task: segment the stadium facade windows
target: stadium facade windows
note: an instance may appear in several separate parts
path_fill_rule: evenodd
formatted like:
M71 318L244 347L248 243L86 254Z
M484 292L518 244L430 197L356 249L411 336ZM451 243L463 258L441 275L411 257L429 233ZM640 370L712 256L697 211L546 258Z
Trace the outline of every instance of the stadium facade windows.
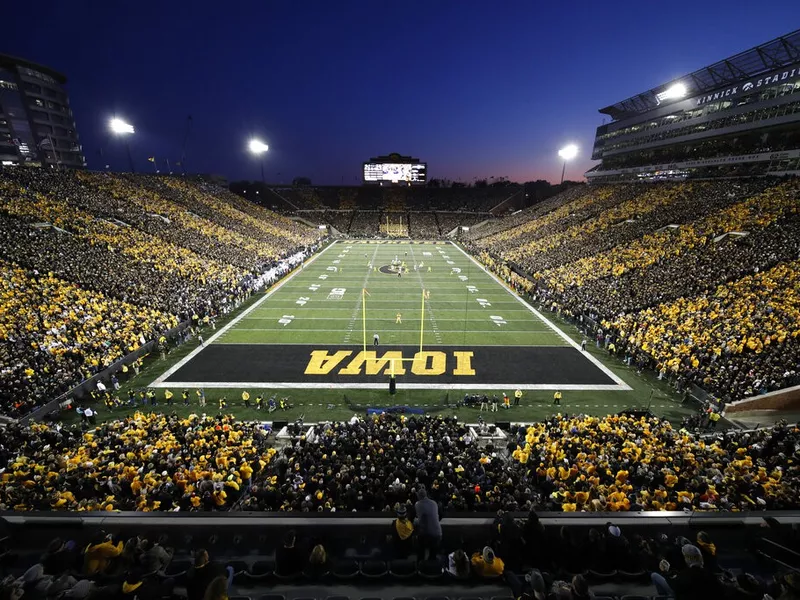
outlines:
M40 165L55 167L84 168L87 163L80 149L80 144L65 88L66 77L50 68L11 56L0 55L0 88L3 92L0 102L0 121L5 123L0 128L7 136L0 135L0 159L7 165L21 164ZM70 152L54 153L53 147L78 149ZM55 129L50 126L51 121L63 126ZM65 138L64 142L56 142L53 136Z
M687 162L700 163L707 160L729 158L738 165L737 172L752 175L778 171L772 168L772 158L760 156L766 152L793 152L800 147L800 102L800 30L791 33L600 110L613 120L597 128L592 158L603 161L585 174L589 182L642 181L641 172L675 173L677 178L712 176L708 169L687 166ZM716 163L713 170L724 176L729 174ZM679 86L684 94L669 93ZM636 173L620 171L636 167ZM764 61L765 51L773 60ZM750 166L743 169L742 161Z

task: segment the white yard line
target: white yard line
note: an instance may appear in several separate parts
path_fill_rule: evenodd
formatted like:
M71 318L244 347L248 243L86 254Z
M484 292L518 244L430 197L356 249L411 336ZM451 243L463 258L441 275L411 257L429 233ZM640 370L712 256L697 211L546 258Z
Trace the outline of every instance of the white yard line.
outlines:
M327 312L332 311L342 311L351 312L351 308L341 308L324 306L324 310ZM505 312L520 312L529 313L529 309L519 308L507 309L503 308ZM258 310L263 312L272 310L276 310L276 312L282 312L284 308L272 309L268 307L259 307ZM247 316L247 320L264 319L270 319L274 316L264 317ZM452 309L445 309L445 312L456 312ZM278 302L277 300L273 300L270 304L270 306ZM304 319L316 319L316 317L313 318L309 317L304 317ZM517 302L513 302L513 306L517 306ZM407 311L411 314L412 314L412 311ZM512 304L512 301L507 303Z
M419 299L404 299L398 298L391 300L369 300L369 304L391 304L416 302L419 307ZM294 305L294 301L290 300L275 300L269 304L271 306L276 305L282 302ZM512 301L495 301L493 305L512 305L516 306L516 303ZM463 294L459 297L464 298ZM438 294L436 299L439 299Z
M451 245L473 262L484 272L494 279L508 293L539 318L543 322L560 336L571 346L578 350L585 358L591 362L615 382L617 382L617 386L601 389L616 389L630 391L632 388L595 357L588 352L581 351L579 344L538 311L521 297L515 293L501 280L493 273L487 269L459 246L455 244ZM569 389L565 385L563 389Z
M301 332L342 332L342 328L332 329L300 328L291 329L277 328L243 328L238 331L255 331L290 332L294 334ZM494 334L513 333L549 333L550 329L524 330L511 330L503 328L504 329L496 329L466 330L466 333L490 333ZM450 334L460 334L465 332L465 330L456 330L452 331L448 330L443 333ZM395 316L391 316L379 320L386 322L394 321ZM419 334L418 330L401 330L401 332ZM497 346L502 348L502 345Z
M291 274L273 287L251 306L219 330L207 340L205 342L205 346L208 346L234 326L259 306L298 274L304 271L305 267L300 267ZM150 385L152 387L159 387L166 379L191 360L205 348L203 347L198 347L154 380ZM315 261L338 243L335 240L321 252L313 256L306 262L306 266Z
M348 328L345 336L344 343L349 343L353 332L358 313L363 301L363 292L359 293L356 305L349 320ZM362 284L362 290L366 289L367 284L372 271L368 266L366 275L363 279ZM370 264L374 264L378 249L377 246L370 261Z

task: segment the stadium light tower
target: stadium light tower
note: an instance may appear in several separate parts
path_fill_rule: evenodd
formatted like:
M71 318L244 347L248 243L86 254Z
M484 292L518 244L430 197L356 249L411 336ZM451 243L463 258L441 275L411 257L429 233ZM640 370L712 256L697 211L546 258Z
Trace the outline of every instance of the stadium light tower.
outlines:
M676 83L659 95L661 99L675 99L684 97L687 93L687 89L685 85L681 83Z
M558 153L559 157L563 159L563 163L561 179L561 184L563 184L565 172L567 161L574 159L578 153L578 148L575 144L570 144L560 149Z
M258 158L259 158L268 151L269 148L267 144L256 138L252 138L248 144L248 148L250 152ZM264 163L263 158L260 162L262 182L265 186Z
M114 116L109 122L109 130L116 136L121 136L126 138L125 142L128 156L130 169L133 174L135 170L129 143L127 136L135 133L134 126Z

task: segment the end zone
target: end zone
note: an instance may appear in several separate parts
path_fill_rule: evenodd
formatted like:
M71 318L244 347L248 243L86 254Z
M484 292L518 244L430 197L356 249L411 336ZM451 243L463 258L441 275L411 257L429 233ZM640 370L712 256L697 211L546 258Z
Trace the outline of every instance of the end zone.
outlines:
M412 346L369 348L364 352L361 346L343 345L311 345L219 344L206 347L190 361L153 387L270 388L328 388L334 386L355 389L381 389L385 387L393 368L399 385L412 389L456 389L510 391L518 388L528 390L619 390L619 386L602 371L586 360L581 351L568 346L505 347L501 346L433 346L422 350Z

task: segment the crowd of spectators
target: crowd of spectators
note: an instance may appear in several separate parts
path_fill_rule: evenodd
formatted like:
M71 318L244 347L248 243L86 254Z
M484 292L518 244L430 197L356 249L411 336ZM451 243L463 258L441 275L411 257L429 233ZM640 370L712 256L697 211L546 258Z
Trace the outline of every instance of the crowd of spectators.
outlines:
M0 443L0 463L5 468L0 476L0 510L138 511L205 510L229 510L244 494L252 478L260 473L275 453L266 443L270 432L259 423L241 423L227 416L212 417L192 415L186 418L159 414L136 413L131 417L105 422L89 432L81 428L37 423L28 426L10 425L5 428Z
M322 217L325 221L329 223L341 233L346 234L349 230L351 221L352 221L354 213L353 211L342 211L326 210Z
M358 210L354 212L347 233L352 236L359 237L375 237L379 235L381 224L385 221L382 220L383 214L381 210Z
M249 510L350 511L387 511L397 504L411 505L415 488L422 484L445 511L548 510L583 511L666 510L733 510L794 507L800 483L795 443L800 441L800 429L777 426L773 431L741 435L726 434L709 441L696 438L686 431L675 431L667 421L622 416L596 417L552 417L512 436L507 447L479 448L467 427L450 418L408 418L385 416L379 419L324 425L312 441L302 440L282 452L266 469L244 504ZM790 455L795 463L784 464Z
M178 561L179 571L174 571L176 548L166 545L170 542L168 535L155 535L151 538L141 535L125 538L118 534L107 534L100 529L92 533L76 536L80 541L56 537L51 541L36 562L18 577L7 576L0 583L0 598L12 600L55 598L79 598L93 600L115 600L119 599L144 600L182 599L195 600L227 600L234 570L210 559L207 550L199 549L192 552L193 559L188 570ZM167 575L171 568L177 577Z
M437 212L437 218L442 230L445 235L458 226L465 227L471 227L478 223L492 218L492 215L487 213L465 213L443 212Z
M665 369L675 376L680 374L726 401L777 390L797 382L797 369L800 359L800 260L781 263L769 270L741 278L694 297L682 297L677 300L603 322L603 326L618 335L620 339L642 350L655 361L657 370Z
M800 216L797 203L798 181L741 180L669 184L605 186L574 192L571 200L561 204L551 198L552 211L471 242L471 250L519 291L528 294L541 305L576 321L592 338L599 332L609 352L651 368L680 385L695 383L727 402L792 385L797 381L800 350L797 325L796 261L800 254ZM528 273L527 278L513 271L509 265Z
M502 512L495 517L491 532L468 540L449 540L440 548L429 551L426 538L415 531L423 519L412 520L400 509L388 535L390 543L369 548L371 558L361 559L357 542L333 539L324 528L304 535L290 529L278 544L255 548L255 562L228 561L224 547L212 557L205 548L171 547L171 541L179 536L141 534L130 537L98 530L70 533L70 538L54 537L38 557L31 551L19 556L21 564L0 582L0 597L11 600L54 597L84 598L92 600L185 598L189 600L226 600L243 581L249 581L247 588L303 583L332 585L339 579L350 590L359 588L358 575L365 574L373 592L393 592L387 564L406 581L418 573L428 580L432 593L438 582L447 584L453 592L469 586L508 587L512 597L527 600L589 600L604 593L600 588L610 579L625 582L622 587L677 600L720 598L733 600L796 599L800 583L791 569L756 565L730 536L722 539L707 532L686 530L652 535L646 529L616 525L612 522L590 528L545 526L534 511L522 520ZM408 534L409 545L398 545L398 530ZM426 502L424 490L420 490L419 506Z
M470 232L466 239L473 241L489 237L495 234L507 230L511 230L529 221L534 220L580 198L590 189L586 186L573 186L559 194L555 195L522 210L516 212L502 219L497 220L484 226L478 230ZM487 241L484 245L491 242Z
M487 213L509 198L524 191L521 185L471 187L391 186L387 187L375 186L278 186L270 187L276 198L283 198L287 209L294 207L299 211L342 210L377 210L427 212L431 211Z
M634 196L634 190L621 186L607 186L591 187L581 186L576 187L499 222L479 230L475 239L481 247L494 254L501 255L542 236L554 233L578 223L595 217L604 211Z
M52 399L185 320L225 314L280 269L278 261L318 242L319 230L300 225L201 180L30 169L10 169L0 173L0 253L3 257L3 294L7 299L0 314L0 414L17 417Z
M328 222L341 233L354 237L381 237L385 235L381 230L388 217L391 225L395 225L399 222L408 223L408 236L414 239L440 239L458 226L470 227L479 222L493 218L487 213L475 213L428 211L384 211L368 209L366 210L341 210L311 211L298 213L313 222Z
M177 325L177 318L169 313L119 300L66 281L48 272L25 269L0 260L0 412L12 417L22 416L47 399L56 397L141 346L144 342Z
M305 237L294 233L295 223L292 230L285 230L282 236L272 237L266 236L262 230L245 221L242 211L235 211L239 220L230 230L225 226L231 222L220 211L196 201L190 203L185 199L183 205L164 195L145 186L150 179L146 176L112 175L103 173L77 172L74 177L99 192L105 207L93 207L92 214L109 214L110 208L137 216L141 219L160 221L179 238L178 245L191 249L202 255L254 271L264 270L265 264L283 257L289 248L307 245L318 239L319 232L304 227ZM276 225L286 219L262 208L266 216ZM115 198L121 201L111 207L107 205L108 197ZM154 235L160 235L160 232L144 230ZM118 216L123 221L128 222L124 216ZM171 188L165 182L162 187Z
M570 285L581 285L587 280L620 275L630 270L640 270L654 264L668 263L685 253L693 251L698 252L712 246L716 237L726 234L752 233L758 234L765 230L764 241L768 242L771 232L768 228L777 225L794 225L798 219L796 197L798 184L793 182L770 188L761 193L741 195L716 196L728 206L722 206L703 194L689 196L701 205L693 209L690 205L681 211L681 219L668 219L664 228L665 220L653 222L646 218L651 233L635 237L626 244L622 240L608 251L590 243L590 247L599 251L584 256L574 255L561 260L561 265L549 271L529 270L534 276L544 278L549 286L561 289ZM709 214L704 207L715 204L717 210ZM753 259L762 254L757 246ZM739 201L733 202L726 201L734 198ZM724 184L703 184L719 186Z
M205 548L188 548L173 534L141 534L129 537L97 529L52 539L40 555L27 551L9 575L0 582L0 597L12 599L63 597L103 600L111 598L225 600L241 585L264 587L272 591L276 585L324 584L329 592L358 590L362 574L373 592L392 592L393 579L401 578L404 588L417 573L435 590L437 582L447 584L452 592L471 586L484 588L508 587L512 597L527 600L587 600L608 594L609 586L651 596L681 600L720 598L733 600L796 599L800 586L796 573L784 567L754 563L741 543L742 533L732 536L687 529L654 535L646 528L608 523L591 527L545 525L535 511L522 520L502 511L495 516L490 532L460 539L434 538L435 548L425 526L426 511L435 524L441 516L436 505L421 488L415 517L400 506L384 543L349 540L322 527L302 533L287 530L281 541L254 547L253 562L227 559L231 550L216 546L213 558ZM336 589L337 581L347 586Z
M42 424L7 426L0 442L0 510L141 510L227 510L234 506L253 511L333 512L344 511L392 512L401 507L413 516L419 512L417 491L421 486L443 512L549 511L724 510L797 509L800 488L800 428L783 424L755 432L729 431L702 438L654 417L616 416L557 416L512 431L503 445L482 444L475 431L451 417L410 417L387 415L316 425L311 435L298 435L279 450L261 423L235 421L232 417L178 416L135 413L132 417L109 421L92 430Z
M434 240L441 238L441 233L436 213L432 212L414 212L408 213L409 231L409 236L413 239Z

